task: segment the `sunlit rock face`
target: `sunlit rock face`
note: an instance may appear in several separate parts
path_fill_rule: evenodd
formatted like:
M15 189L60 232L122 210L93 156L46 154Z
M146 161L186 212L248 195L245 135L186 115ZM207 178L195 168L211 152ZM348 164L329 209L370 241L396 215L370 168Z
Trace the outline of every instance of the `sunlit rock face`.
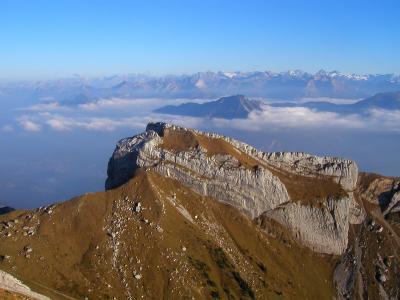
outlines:
M319 157L303 153L265 153L239 141L211 133L207 133L164 123L149 123L144 133L119 141L108 165L108 176L105 189L112 189L123 184L132 178L137 170L151 168L161 175L174 179L202 195L212 197L219 201L232 205L253 219L261 216L272 219L287 228L298 241L317 252L336 254L342 254L347 247L349 223L360 223L364 218L364 212L354 199L353 192L357 183L358 168L354 162L346 159L327 157Z

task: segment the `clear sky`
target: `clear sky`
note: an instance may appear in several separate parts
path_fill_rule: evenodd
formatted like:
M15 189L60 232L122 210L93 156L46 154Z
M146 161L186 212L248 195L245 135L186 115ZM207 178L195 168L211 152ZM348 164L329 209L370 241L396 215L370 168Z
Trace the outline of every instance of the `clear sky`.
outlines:
M313 72L322 69L361 73L400 73L400 1L370 0L357 1L347 0L283 1L222 0L140 1L38 0L1 0L0 5L0 78L50 78L75 74L88 75L103 75L144 72L153 74L184 73L211 70L244 70L266 70L281 71L291 69L300 69Z

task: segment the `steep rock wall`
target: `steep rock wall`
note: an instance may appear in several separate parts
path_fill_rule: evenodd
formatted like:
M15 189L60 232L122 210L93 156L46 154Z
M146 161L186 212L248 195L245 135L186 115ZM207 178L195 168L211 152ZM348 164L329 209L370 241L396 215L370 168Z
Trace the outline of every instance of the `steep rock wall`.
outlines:
M358 170L356 164L352 161L338 158L320 157L302 153L265 153L246 144L226 137L162 123L150 123L143 134L121 140L118 144L109 162L106 189L111 189L121 185L133 177L136 170L150 168L162 175L175 179L200 194L211 197L234 206L253 219L263 214L285 226L301 243L317 252L340 254L346 250L349 223L360 223L364 217L362 210L354 199L353 194L357 181ZM322 197L305 193L307 199L299 199L289 194L292 189L291 180L315 180L315 184L331 182L336 192L329 191Z

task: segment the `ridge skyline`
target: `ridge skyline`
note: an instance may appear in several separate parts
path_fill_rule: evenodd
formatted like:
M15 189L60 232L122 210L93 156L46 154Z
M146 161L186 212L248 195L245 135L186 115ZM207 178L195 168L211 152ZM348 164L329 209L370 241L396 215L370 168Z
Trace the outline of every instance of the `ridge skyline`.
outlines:
M285 76L283 75L296 76L307 76L314 77L318 76L341 77L352 78L367 79L367 77L380 76L390 76L400 78L400 72L348 72L337 69L318 68L314 71L297 68L292 68L279 70L275 70L266 68L265 69L259 68L261 69L225 70L221 69L211 70L202 70L190 72L154 72L150 71L146 72L103 72L100 74L85 74L85 72L76 72L64 75L47 76L40 78L28 78L16 77L12 78L0 77L0 83L31 82L41 82L78 79L85 80L107 79L118 78L126 78L126 80L139 79L150 79L175 78L209 74L222 75L228 78L233 78L232 75L235 76L241 75L242 76L260 74Z

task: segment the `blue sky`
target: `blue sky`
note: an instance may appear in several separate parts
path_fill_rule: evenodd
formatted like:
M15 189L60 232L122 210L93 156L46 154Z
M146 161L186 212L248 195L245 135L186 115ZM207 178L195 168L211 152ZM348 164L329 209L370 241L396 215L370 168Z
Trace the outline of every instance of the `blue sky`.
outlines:
M0 4L0 78L47 78L67 76L77 73L83 75L99 75L144 72L153 74L184 73L211 70L266 70L281 71L291 69L301 69L312 72L322 69L361 73L400 73L400 1L250 1L225 1L219 0L183 1L40 1L2 0Z

